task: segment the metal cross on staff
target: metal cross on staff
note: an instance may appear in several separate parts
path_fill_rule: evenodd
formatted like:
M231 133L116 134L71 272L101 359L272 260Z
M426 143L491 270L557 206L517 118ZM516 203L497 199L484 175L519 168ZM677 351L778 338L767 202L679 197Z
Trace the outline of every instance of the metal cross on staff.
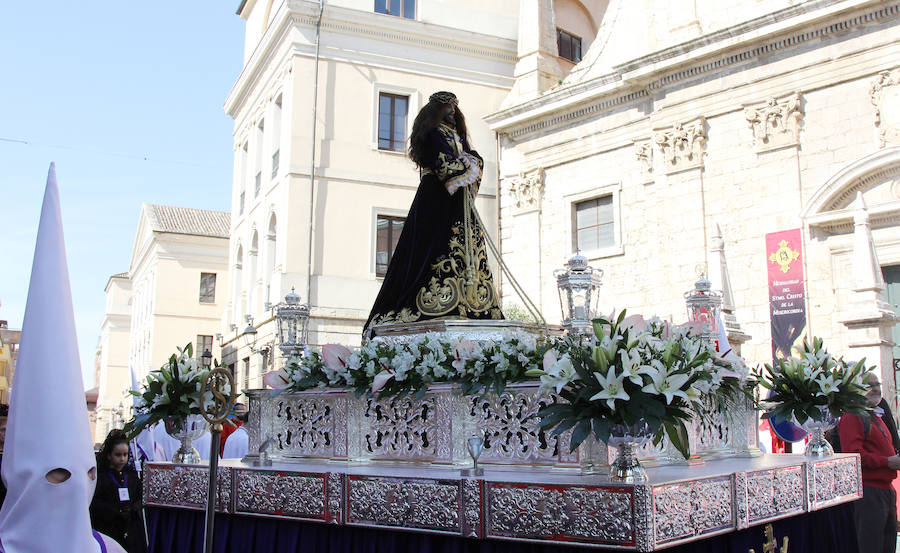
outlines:
M206 513L204 543L204 553L212 553L215 510L217 495L217 479L218 455L223 424L232 411L236 397L233 377L230 371L222 367L216 367L210 371L203 381L201 388L201 414L210 425L210 431L211 435L209 461L209 476ZM208 392L212 395L212 404L208 406L204 400Z

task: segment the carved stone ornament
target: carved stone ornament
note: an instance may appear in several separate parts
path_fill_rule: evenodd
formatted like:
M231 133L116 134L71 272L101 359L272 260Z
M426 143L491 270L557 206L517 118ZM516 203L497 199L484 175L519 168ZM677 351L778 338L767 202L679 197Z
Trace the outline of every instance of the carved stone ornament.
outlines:
M900 68L889 71L883 71L875 78L870 88L870 96L874 109L874 122L880 147L900 145L900 85Z
M646 140L647 141L636 142L634 143L635 151L635 158L638 163L640 174L641 182L649 182L653 180L653 147L650 141Z
M799 134L802 124L803 114L801 96L798 92L781 99L770 97L765 103L746 106L744 110L744 115L752 131L754 145L758 153L790 146L795 146L799 144Z
M671 174L690 169L703 167L703 158L706 152L706 124L704 116L687 123L675 123L671 129L660 129L655 133L654 140L661 155L665 174Z
M526 212L540 209L544 186L544 173L543 169L538 169L509 179L510 184L509 189L517 212Z

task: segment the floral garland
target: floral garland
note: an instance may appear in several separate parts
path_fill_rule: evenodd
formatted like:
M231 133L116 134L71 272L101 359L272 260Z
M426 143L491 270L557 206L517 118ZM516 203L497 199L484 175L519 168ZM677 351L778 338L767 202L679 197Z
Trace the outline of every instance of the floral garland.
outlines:
M370 341L358 348L351 349L341 345L330 344L322 347L321 352L307 351L304 355L290 358L283 369L265 374L263 382L272 388L297 391L313 388L352 388L359 396L370 392L381 397L410 394L420 398L424 395L430 383L458 383L466 396L489 390L500 395L508 383L529 380L525 373L539 366L544 354L552 345L526 333L508 332L500 341L487 341L480 344L467 339L448 339L434 332L415 337L404 343L394 343Z

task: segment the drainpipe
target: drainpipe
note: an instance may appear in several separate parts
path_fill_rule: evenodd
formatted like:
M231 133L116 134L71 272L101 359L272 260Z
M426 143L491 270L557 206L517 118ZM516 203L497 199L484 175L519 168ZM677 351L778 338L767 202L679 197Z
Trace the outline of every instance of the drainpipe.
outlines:
M325 0L319 0L319 13L316 22L316 39L314 65L313 94L312 109L312 118L310 180L309 218L308 239L308 258L306 296L307 304L311 305L311 279L313 263L312 253L313 245L314 189L315 191L316 149L317 106L318 84L318 75L320 52L320 28L324 7Z

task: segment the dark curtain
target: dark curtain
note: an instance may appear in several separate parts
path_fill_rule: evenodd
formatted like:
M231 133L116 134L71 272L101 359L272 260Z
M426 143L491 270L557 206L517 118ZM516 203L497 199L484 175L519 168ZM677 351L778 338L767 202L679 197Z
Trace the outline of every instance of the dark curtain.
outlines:
M452 536L344 526L219 514L215 520L215 553L470 553L583 553L588 550L582 547L470 539ZM780 547L786 535L789 539L789 552L794 553L858 553L852 503L773 522L773 528ZM149 507L147 511L151 553L200 553L202 549L205 513L197 511ZM746 553L753 547L757 553L763 553L763 524L747 529L664 550L673 553ZM593 551L614 551L604 547Z

